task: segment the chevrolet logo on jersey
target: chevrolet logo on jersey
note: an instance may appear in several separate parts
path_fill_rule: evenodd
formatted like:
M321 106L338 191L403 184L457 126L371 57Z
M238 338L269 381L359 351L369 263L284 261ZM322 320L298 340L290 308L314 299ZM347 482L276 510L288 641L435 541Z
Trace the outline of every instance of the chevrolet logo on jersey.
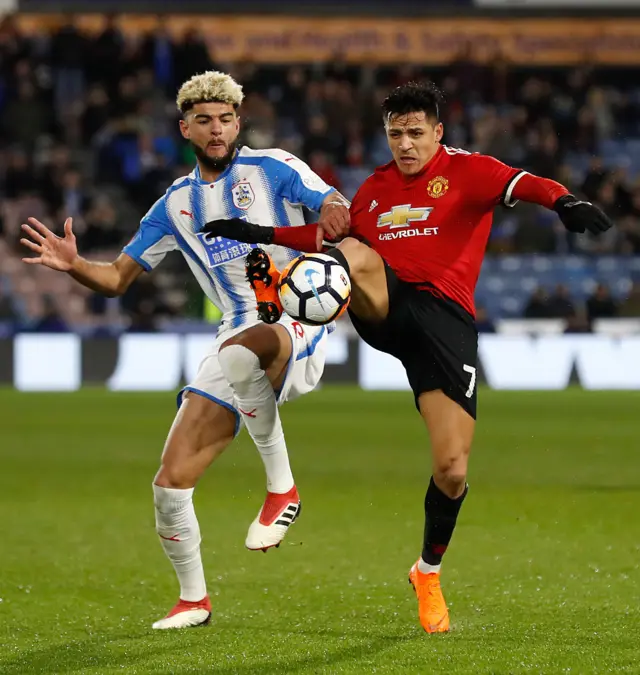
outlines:
M427 220L434 207L420 207L412 208L410 204L392 206L390 211L380 214L377 220L377 227L389 227L389 229L405 228L410 226L413 223Z
M377 227L385 227L389 229L380 233L378 237L380 241L390 241L398 239L410 238L418 236L432 236L438 234L438 227L424 227L422 228L410 227L415 223L427 221L434 207L418 207L412 208L410 204L404 205L394 206L391 210L378 216Z

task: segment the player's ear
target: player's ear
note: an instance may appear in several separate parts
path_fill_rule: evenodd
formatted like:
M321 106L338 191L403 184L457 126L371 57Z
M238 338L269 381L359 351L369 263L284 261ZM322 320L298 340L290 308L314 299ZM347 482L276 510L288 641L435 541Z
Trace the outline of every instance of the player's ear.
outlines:
M190 139L190 134L188 122L184 119L180 119L179 121L179 125L182 136L186 139Z
M442 122L438 122L435 126L434 128L435 134L435 138L436 142L440 142L442 140L443 136L443 126Z

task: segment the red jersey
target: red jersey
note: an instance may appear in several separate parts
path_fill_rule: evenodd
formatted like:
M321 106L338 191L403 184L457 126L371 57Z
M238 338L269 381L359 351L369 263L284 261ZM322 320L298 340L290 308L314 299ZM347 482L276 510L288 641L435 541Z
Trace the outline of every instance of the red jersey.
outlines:
M526 172L509 167L493 157L442 146L419 174L409 177L404 176L393 161L377 169L362 185L353 199L351 207L351 235L366 241L390 266L401 280L418 285L432 285L475 316L474 293L493 219L493 211L498 204L515 205L512 195L515 185Z

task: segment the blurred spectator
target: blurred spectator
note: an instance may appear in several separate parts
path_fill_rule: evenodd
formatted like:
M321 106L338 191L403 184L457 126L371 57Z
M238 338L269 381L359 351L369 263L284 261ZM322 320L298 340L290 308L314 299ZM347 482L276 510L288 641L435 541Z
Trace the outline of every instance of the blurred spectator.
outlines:
M538 138L532 135L531 148L524 161L525 165L530 167L531 171L536 174L546 178L557 179L557 171L559 164L559 145L557 136L554 131L550 131Z
M549 315L554 318L562 318L566 319L575 315L576 309L568 288L563 284L557 284L553 292L548 299Z
M43 309L41 317L34 322L32 329L36 332L45 332L49 333L60 332L69 332L69 327L63 318L58 308L55 300L49 295L44 295L43 300Z
M84 91L85 77L85 70L89 53L87 38L79 29L74 15L69 15L65 24L52 36L50 52L50 62L52 67L54 84L55 102L58 113L64 113L73 102L81 99Z
M1 119L2 127L2 135L11 142L19 144L30 151L34 149L36 140L51 130L51 120L47 106L32 82L28 81L23 81L18 84L16 96L10 99L6 105Z
M175 47L175 64L176 82L179 84L186 80L195 74L203 72L212 68L212 63L204 37L199 30L195 28L191 28L184 35L181 42Z
M13 323L17 321L19 317L13 298L0 286L0 322L8 322Z
M175 44L169 32L167 20L160 16L157 28L145 36L142 49L144 64L153 71L154 79L167 95L172 95L176 85L175 76Z
M7 199L15 199L26 193L35 191L37 187L34 182L33 171L30 165L27 154L20 147L8 152L7 165L4 178L4 194Z
M82 184L82 177L80 171L74 168L70 168L63 173L60 179L60 184L57 188L56 193L51 196L51 206L57 212L62 212L64 218L69 217L80 218L86 211L89 207L89 197Z
M622 317L640 317L640 283L635 282L632 287L627 297L620 305L618 311L618 315Z
M320 151L328 153L334 158L337 153L335 144L332 140L332 134L329 130L328 123L326 117L322 115L315 115L309 119L308 127L303 144L303 152L306 157L310 157L315 152Z
M132 284L122 298L122 308L130 317L146 315L150 313L155 315L161 309L158 302L158 290L151 275L143 275L137 280L136 284Z
M609 287L604 284L599 283L596 288L595 292L587 299L586 304L587 316L590 323L595 319L604 318L611 318L617 316L617 305L611 295Z
M131 315L131 321L127 331L131 333L143 333L156 332L158 327L154 311L154 304L149 299L141 302L138 308Z
M591 331L590 321L584 309L579 307L573 314L567 317L567 324L564 332L568 334L574 334L587 333Z
M334 187L338 190L341 190L341 185L340 180L331 161L326 153L320 150L316 150L309 155L309 167L328 184Z
M493 322L489 317L488 313L485 307L481 306L476 306L476 327L479 333L495 333L495 326Z
M104 29L100 34L92 39L91 44L89 62L89 73L92 81L105 84L109 90L115 91L115 85L120 74L118 66L122 64L125 41L117 24L117 17L109 14Z
M595 201L602 185L609 173L605 168L601 157L595 156L590 158L590 166L582 184L581 190L588 199Z
M535 319L548 318L552 316L548 295L545 289L541 287L537 287L533 292L525 308L524 315L525 318Z
M95 201L93 205L86 215L86 228L80 239L79 245L83 251L90 252L106 248L110 249L119 248L123 243L123 233L120 228L117 212L112 202L106 196L100 196Z
M110 118L110 113L109 98L106 90L102 84L95 84L89 90L81 119L82 141L88 145L100 131L106 128Z

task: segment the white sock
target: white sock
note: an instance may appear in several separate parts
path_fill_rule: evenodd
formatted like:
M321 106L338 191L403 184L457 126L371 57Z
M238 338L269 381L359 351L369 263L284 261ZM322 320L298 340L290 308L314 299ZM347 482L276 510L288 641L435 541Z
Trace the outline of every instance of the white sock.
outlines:
M421 557L418 562L418 570L422 573L426 574L433 573L440 573L441 564L435 565L431 565L426 563Z
M295 485L290 465L276 398L273 388L264 370L261 369L258 357L249 349L241 345L230 345L219 352L219 361L224 374L234 392L240 412L247 428L262 458L266 470L268 491L282 494L287 492Z
M174 568L180 584L180 599L195 602L203 599L207 592L200 551L201 536L198 522L196 517L192 499L194 488L184 489L166 488L153 484L156 530L163 548Z

